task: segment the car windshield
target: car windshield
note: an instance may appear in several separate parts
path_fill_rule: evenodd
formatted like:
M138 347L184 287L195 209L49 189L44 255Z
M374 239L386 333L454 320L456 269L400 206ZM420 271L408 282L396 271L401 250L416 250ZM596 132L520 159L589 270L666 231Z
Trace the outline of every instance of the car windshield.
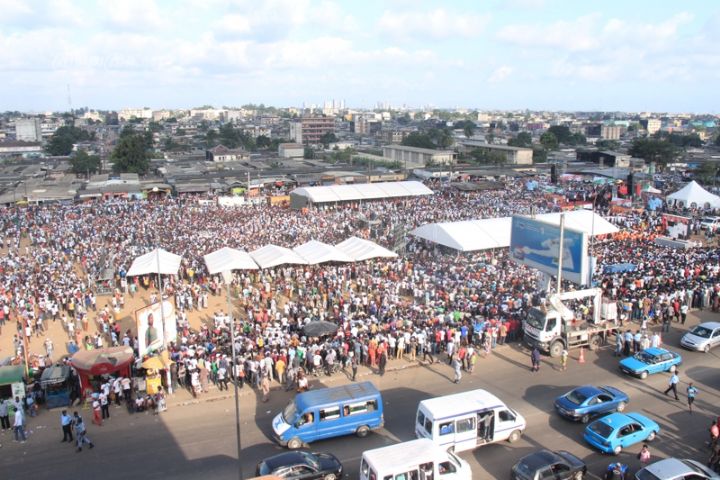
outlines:
M526 463L521 461L516 465L515 469L515 473L524 478L528 478L529 479L534 477L535 471L529 467Z
M634 358L639 361L648 364L655 363L656 359L657 358L645 352L640 352L635 355Z
M601 421L597 421L588 427L591 431L604 438L608 438L612 434L613 430L611 426L606 423Z
M545 325L545 315L539 310L534 308L530 310L526 318L526 323L531 326L539 330L543 330Z
M287 424L291 424L294 422L297 412L294 402L290 402L283 411L282 417Z
M660 478L649 471L645 468L636 473L636 479L639 480L661 480Z
M317 459L313 454L306 452L300 452L303 456L307 465L311 466L315 471L319 471L320 469L319 463Z
M702 326L696 326L690 333L696 336L704 338L710 338L712 331Z
M574 390L572 391L566 395L566 398L571 402L579 405L583 403L588 397L578 390Z

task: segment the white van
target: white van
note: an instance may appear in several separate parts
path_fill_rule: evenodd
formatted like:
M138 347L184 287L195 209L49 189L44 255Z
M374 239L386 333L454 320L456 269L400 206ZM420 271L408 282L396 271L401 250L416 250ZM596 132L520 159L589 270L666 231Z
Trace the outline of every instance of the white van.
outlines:
M506 440L512 443L519 439L526 427L526 422L523 416L509 407L494 395L481 389L424 400L419 403L416 418L415 432L418 438L428 438L441 447L458 451L470 450L480 446Z
M436 445L428 439L419 439L363 452L360 469L360 480L472 480L472 472L469 464L452 453Z

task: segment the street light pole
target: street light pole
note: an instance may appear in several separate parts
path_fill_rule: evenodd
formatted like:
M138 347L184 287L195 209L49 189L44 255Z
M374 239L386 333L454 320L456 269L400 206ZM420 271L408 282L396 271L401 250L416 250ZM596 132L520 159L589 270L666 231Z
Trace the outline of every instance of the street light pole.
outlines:
M230 322L232 359L234 382L235 422L236 432L238 471L238 479L243 480L241 457L241 438L240 421L239 402L238 379L235 375L237 362L236 352L235 331L235 323L232 306L231 298L230 285L232 281L232 271L222 271L223 278L226 286L226 290L228 314Z

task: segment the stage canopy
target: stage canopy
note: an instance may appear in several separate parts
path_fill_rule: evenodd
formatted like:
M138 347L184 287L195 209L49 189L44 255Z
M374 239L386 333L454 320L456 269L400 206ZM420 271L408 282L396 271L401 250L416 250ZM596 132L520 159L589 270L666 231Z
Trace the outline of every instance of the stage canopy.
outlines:
M290 192L290 196L305 197L307 201L314 204L334 202L381 199L428 195L432 195L433 191L418 181L404 181L400 182L386 182L359 184L331 185L327 186L303 187L297 188Z
M136 258L133 262L126 276L134 276L151 274L176 275L180 267L181 260L180 256L166 251L166 250L159 248L148 253Z
M720 197L709 192L702 187L697 182L692 181L678 191L665 197L668 203L672 203L689 208L720 208Z
M295 252L293 250L275 245L270 244L250 252L250 255L260 268L271 268L279 265L288 264L297 264L304 265L308 262Z
M334 246L314 240L312 240L294 248L293 251L302 257L310 265L314 265L329 262L351 262L354 260L345 253Z
M501 217L488 219L428 224L412 230L410 234L417 237L461 251L473 251L509 247L512 217ZM565 213L565 228L583 231L590 235L603 235L618 232L618 228L597 214L589 210L573 210ZM560 225L560 213L538 214L535 218L551 224Z
M212 275L225 271L242 270L255 270L259 267L247 252L228 247L224 247L216 251L208 254L203 257L209 272Z
M371 241L359 238L353 236L336 245L337 249L343 252L347 255L354 261L362 261L374 258L394 258L398 256L397 253L391 251Z

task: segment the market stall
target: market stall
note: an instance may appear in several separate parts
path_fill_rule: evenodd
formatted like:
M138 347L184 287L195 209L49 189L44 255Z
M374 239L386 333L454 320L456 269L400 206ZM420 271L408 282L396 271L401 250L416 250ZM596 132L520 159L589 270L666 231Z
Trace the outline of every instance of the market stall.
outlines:
M121 347L112 347L101 349L79 351L72 356L69 361L72 366L76 369L80 378L81 389L83 397L87 396L88 392L96 391L101 383L100 376L113 374L125 376L130 376L130 367L134 359L134 354L132 348L123 346Z
M47 408L65 407L70 404L71 391L73 387L71 371L70 367L64 365L59 366L51 366L43 370L40 380L40 384L43 390Z
M165 350L156 355L146 359L142 364L142 368L146 370L146 394L151 395L158 393L159 389L158 387L163 386L165 391L172 392L171 374L170 373L171 366L174 362L169 357L168 351ZM164 386L162 380L165 379Z
M25 371L23 365L11 365L0 367L0 399L9 398L15 399L15 397L24 398L26 394L24 376Z

